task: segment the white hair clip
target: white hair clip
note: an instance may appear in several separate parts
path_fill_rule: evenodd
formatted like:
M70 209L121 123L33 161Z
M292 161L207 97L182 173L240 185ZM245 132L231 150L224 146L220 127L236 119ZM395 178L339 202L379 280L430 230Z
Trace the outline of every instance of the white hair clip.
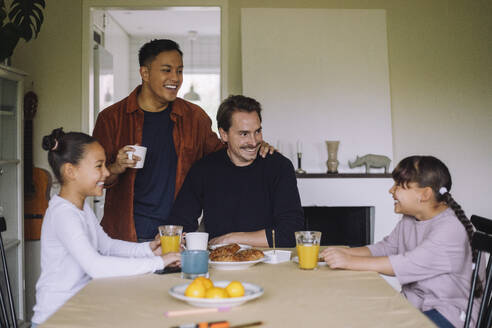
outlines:
M57 150L58 146L59 145L58 140L55 139L55 143L54 146L49 150L53 151Z
M448 192L447 188L443 186L443 187L440 188L439 191L440 194L443 195Z

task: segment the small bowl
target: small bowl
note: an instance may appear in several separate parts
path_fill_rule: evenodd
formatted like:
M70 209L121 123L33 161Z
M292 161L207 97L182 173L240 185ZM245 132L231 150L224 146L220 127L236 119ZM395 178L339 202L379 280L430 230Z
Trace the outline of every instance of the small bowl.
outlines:
M264 262L265 263L276 264L290 261L291 253L291 251L281 250L272 250L268 251L264 251L263 253L264 253L266 258Z

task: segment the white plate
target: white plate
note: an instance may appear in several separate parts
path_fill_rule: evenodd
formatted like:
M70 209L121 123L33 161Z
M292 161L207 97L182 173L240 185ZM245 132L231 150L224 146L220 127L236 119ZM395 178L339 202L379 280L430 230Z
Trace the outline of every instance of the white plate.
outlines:
M209 261L209 265L213 268L219 270L241 270L245 269L265 260L265 257L262 258L257 260L251 261L239 261L235 262L217 261Z
M319 261L318 264L318 266L325 266L328 264L324 261ZM300 263L299 262L298 256L296 256L292 258L292 261L296 263Z
M215 245L210 245L209 248L211 250L213 250L219 247L225 246L230 244L217 244ZM251 249L252 247L253 246L242 244L237 244L240 246L240 250L242 250Z
M218 299L196 298L188 297L184 296L184 293L189 284L185 284L172 287L169 291L169 294L173 297L184 301L193 306L202 307L234 307L242 304L246 302L257 298L261 296L264 292L263 288L257 285L249 283L242 282L245 289L245 295L241 297L229 298ZM214 286L219 287L225 288L231 281L218 281L214 282Z

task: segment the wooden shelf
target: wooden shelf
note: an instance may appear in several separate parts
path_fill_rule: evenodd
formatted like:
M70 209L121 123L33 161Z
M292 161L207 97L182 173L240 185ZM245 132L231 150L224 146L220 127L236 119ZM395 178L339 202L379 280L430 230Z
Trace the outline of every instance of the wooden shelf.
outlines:
M392 175L389 173L368 173L370 174L362 173L310 173L300 174L296 173L296 177L300 179L321 178L392 178Z

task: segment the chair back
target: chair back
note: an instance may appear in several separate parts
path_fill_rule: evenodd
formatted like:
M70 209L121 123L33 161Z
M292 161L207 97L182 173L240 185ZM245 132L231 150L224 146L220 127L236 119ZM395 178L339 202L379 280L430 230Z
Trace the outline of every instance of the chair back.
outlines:
M480 269L480 260L483 253L489 253L489 258L486 270L485 280L483 283L483 294L480 306L479 314L477 319L476 328L488 328L492 327L492 313L491 294L492 286L491 282L492 278L491 269L491 260L490 255L492 252L492 221L483 217L472 215L471 219L470 219L476 230L473 235L472 242L472 248L478 252L477 262L474 267L470 293L464 327L469 328L469 327L475 294L475 289Z
M475 215L472 215L470 219L470 220L474 226L477 231L480 231L490 235L491 233L492 235L492 220L479 216Z

